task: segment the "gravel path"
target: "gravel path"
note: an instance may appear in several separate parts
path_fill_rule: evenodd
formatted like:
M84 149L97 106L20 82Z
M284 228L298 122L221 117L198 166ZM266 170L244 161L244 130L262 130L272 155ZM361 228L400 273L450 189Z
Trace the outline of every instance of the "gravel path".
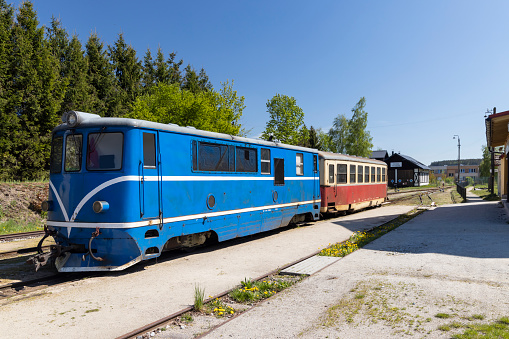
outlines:
M413 337L447 338L464 330L460 326L476 321L489 322L509 314L509 226L503 209L495 202L484 202L469 193L469 203L443 206L424 213L399 228L290 288L211 332L206 338L396 338L405 335Z
M346 240L353 232L377 226L413 208L408 206L388 206L381 208L373 209L339 218L315 223L310 226L290 228L256 237L250 237L251 241L238 240L215 248L207 248L188 255L162 262L136 266L123 272L107 274L60 286L54 286L25 296L0 301L0 338L114 338L187 307L193 303L194 290L196 283L205 289L206 296L215 295L236 285L245 278L255 278L325 247L329 244Z

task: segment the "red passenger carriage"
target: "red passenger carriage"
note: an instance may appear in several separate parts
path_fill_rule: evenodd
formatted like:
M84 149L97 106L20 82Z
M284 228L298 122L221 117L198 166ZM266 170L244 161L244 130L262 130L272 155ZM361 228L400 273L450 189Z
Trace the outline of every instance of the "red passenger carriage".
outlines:
M372 206L379 206L386 200L387 192L387 166L385 162L367 158L324 152L319 152L320 174L321 213L335 213L341 211L350 211L357 210Z

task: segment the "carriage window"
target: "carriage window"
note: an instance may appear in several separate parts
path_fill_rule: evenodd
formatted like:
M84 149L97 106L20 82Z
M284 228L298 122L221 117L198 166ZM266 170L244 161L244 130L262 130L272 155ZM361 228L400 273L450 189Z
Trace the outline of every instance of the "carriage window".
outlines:
M329 184L333 184L334 182L335 173L334 170L334 166L335 165L331 164L329 166Z
M200 142L199 143L197 160L193 158L193 162L197 161L197 166L199 171L221 171L230 172L234 171L234 150L233 146L219 144ZM196 153L194 153L193 156L194 157Z
M257 150L252 148L236 147L236 172L257 172Z
M270 150L268 149L261 148L261 173L264 174L271 174L271 169Z
M356 181L356 165L350 165L350 183L355 183Z
M363 183L364 175L363 170L363 166L358 166L358 181L359 183Z
M345 164L338 164L337 167L337 182L338 184L342 184L347 183L347 165Z
M369 183L369 179L370 175L369 170L369 166L365 166L364 168L365 174L365 178L364 182L367 183Z
M377 167L377 182L381 182L381 168L379 167Z
M296 156L296 175L303 175L303 154L301 153L297 153Z
M274 185L284 185L284 159L276 158L274 158Z
M382 182L385 182L386 180L386 168L384 168L386 167L382 168Z
M50 165L50 173L60 173L61 171L62 164L63 142L63 136L53 137L51 148Z
M375 174L375 167L371 167L371 181L372 183L376 182L375 179L376 179Z
M64 170L67 172L76 172L81 170L82 154L82 140L83 138L81 134L73 134L66 137L65 153L65 157Z
M119 132L114 133L91 133L88 135L87 150L87 165L86 163L87 170L121 170L123 149L123 134ZM155 165L155 154L154 156L154 167Z
M151 133L143 133L143 152L144 164L144 168L155 168L156 166L156 153L155 134Z

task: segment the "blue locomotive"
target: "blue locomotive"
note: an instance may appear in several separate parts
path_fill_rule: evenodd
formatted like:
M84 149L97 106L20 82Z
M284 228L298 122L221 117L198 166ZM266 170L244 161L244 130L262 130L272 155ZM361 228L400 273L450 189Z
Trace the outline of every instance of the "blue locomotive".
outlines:
M48 211L46 236L53 236L56 242L49 253L41 253L32 259L37 268L53 256L58 272L122 270L140 261L158 257L163 251L198 246L210 239L222 241L270 230L298 221L318 219L320 208L320 186L317 150L198 130L191 127L182 127L126 118L105 118L94 114L72 111L63 115L63 123L53 130L50 166L49 197L43 207Z

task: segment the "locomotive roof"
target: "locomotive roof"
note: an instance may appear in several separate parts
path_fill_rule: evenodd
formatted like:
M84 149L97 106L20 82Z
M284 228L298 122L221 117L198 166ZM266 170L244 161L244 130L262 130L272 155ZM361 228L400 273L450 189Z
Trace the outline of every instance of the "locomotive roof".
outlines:
M167 131L184 134L194 135L219 139L249 143L273 147L285 148L290 149L307 152L318 153L317 149L303 147L285 144L278 142L243 137L208 131L200 130L193 127L184 127L174 124L166 124L136 119L109 117L100 117L99 115L74 111L77 113L85 117L78 126L87 128L92 127L107 127L111 126L120 127L124 127L141 128ZM59 131L71 128L65 123L63 123L54 128L53 133Z
M334 153L319 151L319 157L324 159L327 160L333 160L352 161L356 162L367 163L386 166L386 163L382 161L362 157L347 155L336 153Z

